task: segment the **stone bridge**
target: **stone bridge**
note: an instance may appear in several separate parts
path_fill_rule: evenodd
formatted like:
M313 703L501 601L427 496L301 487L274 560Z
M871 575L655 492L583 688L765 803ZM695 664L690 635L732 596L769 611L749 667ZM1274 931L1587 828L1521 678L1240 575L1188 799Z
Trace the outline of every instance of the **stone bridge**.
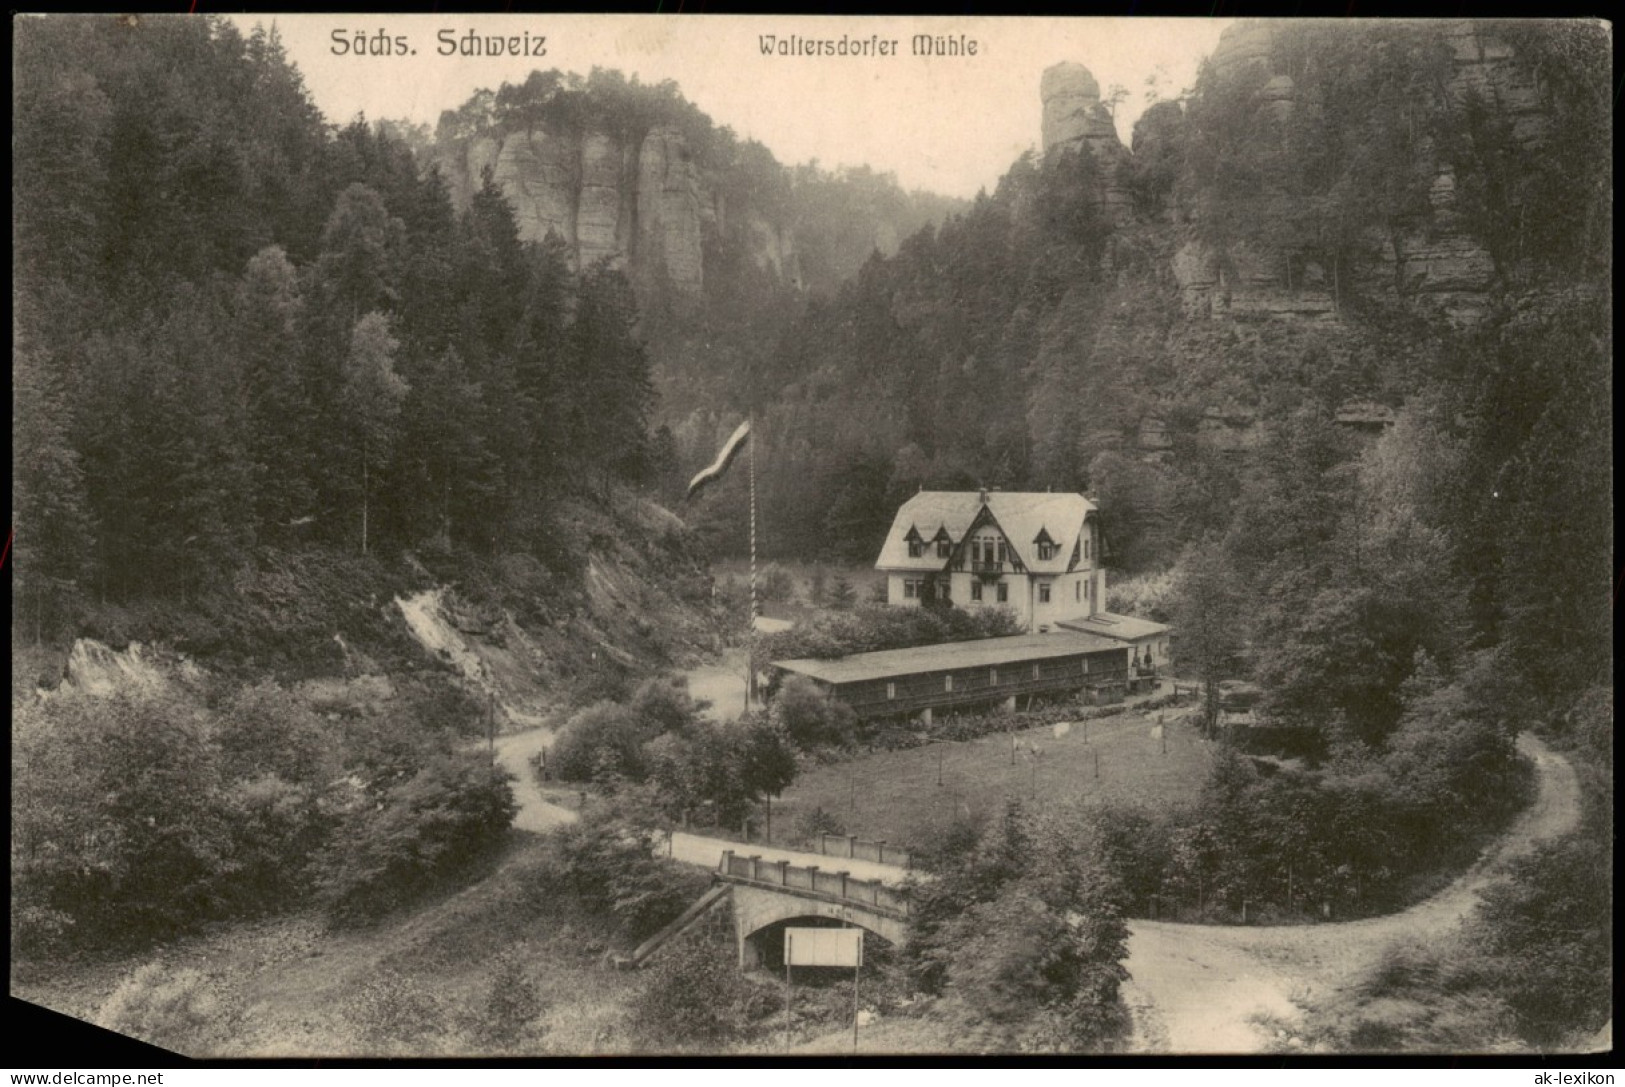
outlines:
M854 879L845 871L826 871L817 865L799 866L783 860L769 861L757 856L737 856L731 850L722 853L716 878L730 886L741 968L749 968L777 958L780 943L773 938L788 922L839 923L858 926L899 947L906 937L910 916L909 901L900 891L875 880Z

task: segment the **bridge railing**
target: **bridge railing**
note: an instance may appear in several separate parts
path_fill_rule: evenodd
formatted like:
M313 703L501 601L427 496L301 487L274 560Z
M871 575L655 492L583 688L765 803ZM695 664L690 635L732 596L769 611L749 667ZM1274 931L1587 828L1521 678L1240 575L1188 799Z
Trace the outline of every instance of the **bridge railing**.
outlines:
M809 892L818 896L849 901L906 916L910 913L908 900L901 892L878 881L854 878L846 871L826 871L819 866L798 866L786 861L765 860L758 855L738 856L731 849L723 852L719 864L719 872L722 876L791 890Z
M887 844L884 840L866 840L853 835L825 833L820 833L817 842L819 852L828 856L865 860L907 868L911 867L911 856L908 850Z

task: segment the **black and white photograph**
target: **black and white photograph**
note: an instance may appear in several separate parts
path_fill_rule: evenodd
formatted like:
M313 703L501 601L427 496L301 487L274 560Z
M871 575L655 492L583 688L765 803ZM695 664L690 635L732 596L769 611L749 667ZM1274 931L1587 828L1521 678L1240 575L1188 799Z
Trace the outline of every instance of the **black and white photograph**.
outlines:
M166 1057L230 1061L1105 1058L1594 1060L1613 1051L1613 25L1599 19L180 14L12 16L13 366L10 1002ZM83 1050L24 1049L18 1067L93 1061Z

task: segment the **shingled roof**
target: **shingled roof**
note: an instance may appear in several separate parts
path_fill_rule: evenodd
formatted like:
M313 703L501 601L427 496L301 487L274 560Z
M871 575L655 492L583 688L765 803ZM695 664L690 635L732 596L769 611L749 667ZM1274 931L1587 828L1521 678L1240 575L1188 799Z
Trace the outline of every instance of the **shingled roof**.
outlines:
M1017 556L1029 572L1057 574L1066 572L1087 516L1096 507L1080 494L1061 492L951 492L921 491L905 502L896 515L876 565L876 569L931 572L943 570L945 562L930 545L918 559L909 557L907 542L911 529L923 541L932 541L942 529L955 546L961 542L985 505ZM1039 561L1035 543L1042 532L1057 545L1053 559Z

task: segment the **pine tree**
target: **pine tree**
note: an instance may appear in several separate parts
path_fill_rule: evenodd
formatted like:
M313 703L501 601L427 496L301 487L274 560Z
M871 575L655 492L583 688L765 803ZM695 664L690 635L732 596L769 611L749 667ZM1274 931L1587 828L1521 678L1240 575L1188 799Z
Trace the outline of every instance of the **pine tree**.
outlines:
M398 433L398 424L402 403L410 388L394 371L394 358L399 344L392 334L388 319L381 314L369 313L356 323L344 367L342 401L350 426L360 478L361 527L360 549L363 556L369 552L369 519L373 475L390 460Z
M308 430L312 406L299 367L299 334L303 309L296 272L281 247L268 247L249 262L235 299L236 348L243 362L248 410L247 451L255 496L256 524L262 539L280 539L313 515L315 497L308 477L310 450Z
M14 356L14 388L13 477L11 561L19 575L15 619L30 619L36 642L67 617L73 598L82 591L93 560L95 540L80 458L69 443L70 413L60 380L53 378L36 349L24 342Z

